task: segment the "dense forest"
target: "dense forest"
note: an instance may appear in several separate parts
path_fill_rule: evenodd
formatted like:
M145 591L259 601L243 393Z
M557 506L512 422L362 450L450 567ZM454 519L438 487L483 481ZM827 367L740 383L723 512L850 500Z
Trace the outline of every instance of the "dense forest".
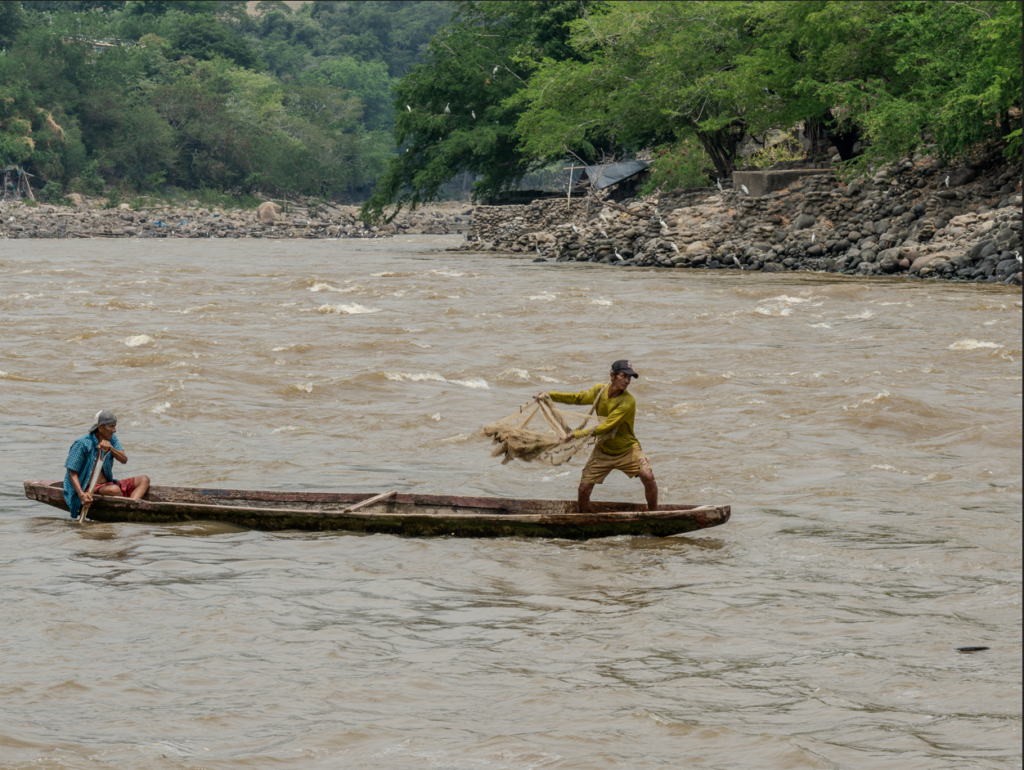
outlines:
M896 158L925 147L946 158L962 157L981 141L1003 142L1008 156L1020 156L1022 0L925 0L607 1L309 2L294 8L278 0L201 2L99 0L95 2L0 2L0 164L22 166L51 197L71 191L205 189L242 193L329 195L365 200L368 219L437 198L457 175L472 175L477 197L500 195L536 171L567 159L589 162L651 153L657 184L666 187L705 184L734 170L740 147L797 124L832 140L849 166Z
M311 2L294 9L276 0L262 0L249 13L245 2L3 2L0 10L0 165L21 165L51 197L69 192L99 193L107 189L160 192L170 187L274 194L344 195L363 198L394 152L392 89L421 60L431 37L451 18L451 4L431 2Z

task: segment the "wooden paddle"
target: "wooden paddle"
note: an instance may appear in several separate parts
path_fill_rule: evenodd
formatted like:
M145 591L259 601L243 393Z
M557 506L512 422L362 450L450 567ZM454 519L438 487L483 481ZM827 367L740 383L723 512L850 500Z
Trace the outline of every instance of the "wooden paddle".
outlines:
M93 468L90 481L87 487L86 492L92 495L96 486L104 461L106 457L106 453L100 452ZM84 503L78 519L78 524L84 524L87 512L92 502Z

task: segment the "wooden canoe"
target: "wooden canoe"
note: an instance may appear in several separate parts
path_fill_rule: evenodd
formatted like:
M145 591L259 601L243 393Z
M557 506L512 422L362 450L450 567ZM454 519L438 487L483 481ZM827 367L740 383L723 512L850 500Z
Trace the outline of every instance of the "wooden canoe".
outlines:
M669 536L720 525L730 520L730 506L661 506L668 509L649 514L644 504L595 502L591 514L579 514L575 501L465 497L388 493L381 495L307 492L279 492L158 486L151 486L144 500L96 496L87 517L100 522L171 523L202 520L224 522L251 529L269 531L294 530L328 531L333 530L415 536L495 537L511 536L573 539L578 540L622 535ZM60 481L24 481L26 497L67 511Z

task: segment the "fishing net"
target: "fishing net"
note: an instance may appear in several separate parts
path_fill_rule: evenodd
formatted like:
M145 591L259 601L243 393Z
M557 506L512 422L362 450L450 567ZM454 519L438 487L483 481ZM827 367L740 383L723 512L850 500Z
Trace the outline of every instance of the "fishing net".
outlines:
M528 462L541 462L556 466L566 462L585 449L593 447L597 441L596 437L591 435L562 442L559 437L585 428L592 419L596 419L594 411L598 402L606 391L602 391L587 414L583 415L558 409L548 395L536 399L509 416L489 424L482 429L482 435L491 438L497 446L491 455L496 457L503 455L502 464L518 459ZM541 416L551 430L531 430L528 426L537 415Z

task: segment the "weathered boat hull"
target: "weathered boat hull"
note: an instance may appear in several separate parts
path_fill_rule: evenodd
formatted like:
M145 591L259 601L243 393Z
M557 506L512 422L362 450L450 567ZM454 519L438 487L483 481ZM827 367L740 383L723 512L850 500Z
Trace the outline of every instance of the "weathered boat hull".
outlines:
M375 496L367 494L300 492L276 492L153 486L144 500L97 496L87 515L93 521L167 524L191 521L217 521L262 531L296 530L383 533L407 536L504 537L564 538L577 540L624 535L664 537L721 525L730 519L730 506L661 506L673 508L649 514L645 505L628 503L592 503L593 511L587 514L576 513L576 501L514 499L398 494L354 511L345 510ZM67 511L60 482L30 480L24 483L26 497Z

